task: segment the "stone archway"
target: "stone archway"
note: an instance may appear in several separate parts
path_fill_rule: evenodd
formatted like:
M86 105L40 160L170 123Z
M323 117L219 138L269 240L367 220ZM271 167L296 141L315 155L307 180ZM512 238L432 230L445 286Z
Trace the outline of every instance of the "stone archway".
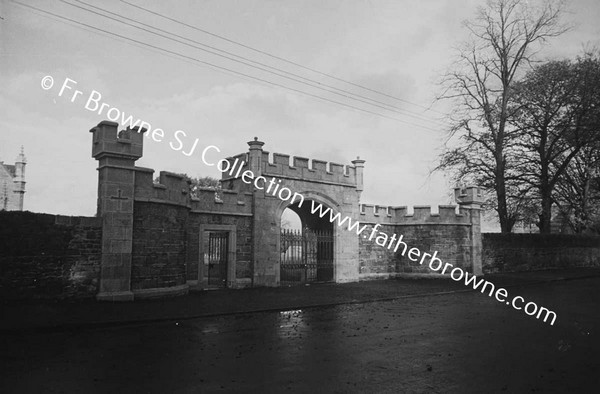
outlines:
M287 207L283 212L281 217L280 224L282 230L286 229L301 230L303 227L300 216L295 212Z
M273 153L271 161L270 153L263 150L264 143L256 139L248 142L249 152L225 159L238 171L223 172L223 189L242 192L252 196L252 282L254 286L279 286L281 281L280 270L281 252L281 216L285 208L292 204L298 204L296 211L302 215L306 226L314 231L330 231L331 268L327 278L336 282L347 282L359 280L358 239L355 232L346 231L331 223L328 211L322 218L312 212L313 205L323 204L324 209L329 208L342 217L347 217L356 222L359 218L359 201L362 190L364 160L357 159L346 165L301 157L291 157L285 154Z
M322 217L312 214L311 210L312 204L321 204L324 208L332 209L326 204L314 200L310 200L301 205L297 203L283 206L282 213L289 209L296 213L300 219L301 228L297 230L281 228L279 235L279 249L281 253L279 264L279 285L295 285L318 282L329 282L334 281L335 238L334 233L335 229L333 223L328 219L329 215Z

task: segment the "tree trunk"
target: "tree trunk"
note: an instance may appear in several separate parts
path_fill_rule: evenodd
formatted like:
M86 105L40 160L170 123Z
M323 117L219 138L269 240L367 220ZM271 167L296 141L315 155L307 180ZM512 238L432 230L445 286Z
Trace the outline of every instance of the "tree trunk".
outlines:
M500 118L495 139L495 154L496 168L495 179L498 204L498 213L502 233L511 233L515 221L509 216L508 212L506 190L505 169L504 144L505 146L504 135L506 124L506 118L508 98L508 87L509 83L508 79L503 81L504 90L502 98L502 104Z
M503 156L503 149L500 148L496 155L496 173L495 175L496 191L498 203L498 213L501 230L502 233L508 233L512 232L512 228L514 223L511 219L508 214L505 179L504 172L505 172Z
M551 187L550 182L549 167L548 163L545 159L544 155L541 155L542 159L542 165L540 173L540 199L542 211L540 215L540 222L538 225L541 234L550 234L551 229L552 211L552 191L553 187ZM545 138L541 140L545 143Z
M544 192L541 199L541 214L539 215L540 221L539 225L540 233L547 234L551 233L551 217L552 219L551 213L552 201L548 192Z

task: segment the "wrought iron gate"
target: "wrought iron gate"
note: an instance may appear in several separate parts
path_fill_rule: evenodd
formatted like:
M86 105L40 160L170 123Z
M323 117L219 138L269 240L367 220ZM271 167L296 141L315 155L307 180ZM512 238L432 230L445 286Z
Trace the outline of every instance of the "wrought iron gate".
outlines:
M300 284L310 282L324 282L333 280L333 258L334 244L332 231L320 230L313 230L305 229L304 231L298 230L282 230L281 235L280 284L285 285Z
M205 261L207 265L207 273L208 285L212 287L226 287L227 279L227 265L228 243L228 232L209 232L208 242L207 257Z

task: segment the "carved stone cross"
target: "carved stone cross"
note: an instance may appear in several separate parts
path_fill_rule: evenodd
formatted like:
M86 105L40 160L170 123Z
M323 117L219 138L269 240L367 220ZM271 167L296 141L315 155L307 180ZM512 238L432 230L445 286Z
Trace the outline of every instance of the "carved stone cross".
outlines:
M118 210L122 210L122 202L130 199L127 197L122 196L122 190L120 189L118 189L118 195L116 196L110 196L110 199L114 200L118 200Z

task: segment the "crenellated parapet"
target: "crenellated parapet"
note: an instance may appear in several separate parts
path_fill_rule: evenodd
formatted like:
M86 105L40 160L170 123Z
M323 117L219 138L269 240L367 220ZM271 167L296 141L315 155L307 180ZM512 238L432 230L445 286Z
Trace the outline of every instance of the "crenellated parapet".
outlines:
M362 235L357 237L362 246L360 253L360 275L364 278L374 278L399 275L430 275L436 273L412 259L404 253L385 247L386 238L381 242L374 242L383 248L373 248L371 239L377 232L389 235L392 231L416 249L434 255L439 252L445 262L479 276L482 271L482 252L480 219L480 205L483 201L483 195L477 187L455 188L455 195L458 205L440 205L437 213L432 212L431 206L415 206L410 215L406 206L401 207L360 204L358 218L360 224L373 226L369 237Z
M256 176L273 177L275 178L297 180L354 187L358 190L362 191L364 161L358 158L350 164L344 164L279 153L270 153L262 149L264 143L255 138L254 141L248 142L249 152L223 159L228 162L227 170L222 172L222 180L228 180L239 178L244 171L249 170Z
M457 212L457 206L451 205L442 205L438 207L438 213L433 213L430 206L413 206L413 214L409 214L407 206L383 206L368 204L359 204L359 221L365 223L376 223L392 225L413 225L420 224L443 225L471 225L471 219L465 210L461 208Z
M190 193L190 182L182 175L165 171L160 172L158 184L154 182L154 169L135 167L136 174L135 181L135 201L159 203L189 207L193 212L212 213L251 214L252 193L247 193L231 190L217 190L207 187L200 187Z
M161 171L159 175L159 182L154 184L154 170L149 168L135 167L136 174L135 179L135 200L139 201L158 202L177 205L189 206L190 202L189 189L190 191L190 182L182 175L165 171Z
M317 181L348 185L356 185L357 181L355 166L336 163L279 153L273 153L271 160L269 153L263 150L261 159L263 174L283 178L301 179L305 181Z
M96 126L89 130L93 135L92 156L98 160L100 166L105 165L122 165L126 166L143 156L143 134L148 130L138 127L131 128L127 127L125 130L118 131L119 124L111 121L102 121Z
M472 186L466 187L458 187L454 188L454 195L457 202L462 206L469 206L472 208L479 208L485 201L482 190L478 187Z
M414 206L412 214L409 214L406 206L384 206L368 204L359 204L360 221L368 223L377 223L393 225L424 224L456 224L473 225L470 211L474 209L479 209L484 200L481 189L473 186L461 188L458 187L454 189L455 198L459 206L457 211L457 206L453 205L440 205L438 208L438 213L432 213L431 206Z
M248 153L242 153L232 157L228 157L222 160L229 164L223 164L222 180L227 180L236 178L240 176L243 172L247 170L251 170L249 161L248 157Z

